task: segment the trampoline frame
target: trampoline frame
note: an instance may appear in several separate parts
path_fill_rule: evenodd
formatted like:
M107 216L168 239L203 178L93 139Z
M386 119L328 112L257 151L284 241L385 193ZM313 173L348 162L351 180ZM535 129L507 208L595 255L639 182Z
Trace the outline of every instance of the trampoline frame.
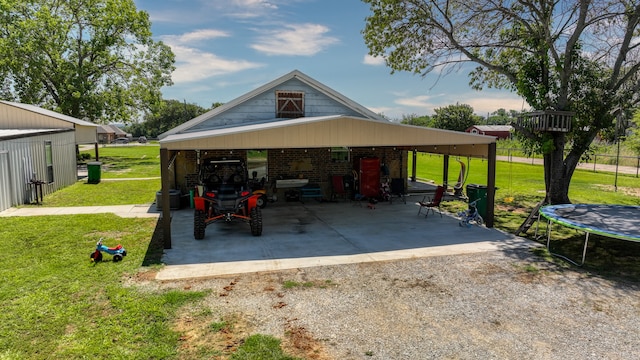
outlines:
M582 266L585 262L589 237L590 233L594 233L598 235L624 240L638 242L639 240L622 234L609 232L582 226L580 224L550 215L545 210L553 208L554 209L568 207L592 206L597 204L562 204L560 205L551 205L540 208L539 213L535 236L537 239L540 217L547 219L547 238L546 247L553 256L559 257L577 266ZM585 239L583 247L581 263L578 263L566 256L551 252L550 246L551 234L553 228L552 223L556 223L566 227L572 228L581 231L585 231ZM612 207L628 207L640 209L638 206L612 205L605 205Z

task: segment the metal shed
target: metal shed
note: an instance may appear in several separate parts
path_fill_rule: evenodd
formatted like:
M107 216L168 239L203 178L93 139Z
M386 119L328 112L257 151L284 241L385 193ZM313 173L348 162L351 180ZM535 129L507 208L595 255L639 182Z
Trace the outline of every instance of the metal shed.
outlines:
M36 187L40 196L48 194L67 186L74 184L77 180L77 161L76 156L79 144L93 144L97 148L96 124L30 105L0 100L0 211L14 206L36 201Z

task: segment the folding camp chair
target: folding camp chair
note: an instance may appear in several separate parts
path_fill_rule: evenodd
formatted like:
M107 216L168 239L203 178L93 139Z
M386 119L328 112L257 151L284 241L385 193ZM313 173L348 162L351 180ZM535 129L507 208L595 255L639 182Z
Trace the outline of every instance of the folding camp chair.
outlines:
M428 200L426 195L423 199L423 201L417 203L419 206L419 210L418 215L420 215L422 210L426 209L425 217L427 217L430 211L434 212L434 208L437 208L442 218L442 213L440 207L441 202L446 188L442 186L438 186L435 193L434 197L430 200Z

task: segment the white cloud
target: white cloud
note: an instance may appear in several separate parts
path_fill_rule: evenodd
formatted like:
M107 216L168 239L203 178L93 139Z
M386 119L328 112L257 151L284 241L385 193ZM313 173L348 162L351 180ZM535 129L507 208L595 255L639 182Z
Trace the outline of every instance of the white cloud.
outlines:
M267 1L263 0L234 0L233 3L236 6L243 8L255 9L257 8L270 9L274 10L278 9L278 6L272 2Z
M398 119L405 115L415 114L419 116L426 115L434 115L434 109L456 104L457 103L470 105L474 110L475 114L485 117L489 114L501 108L508 110L517 110L528 109L529 105L516 95L501 93L476 93L472 94L460 94L454 97L441 95L431 96L425 95L397 97L393 102L399 106L392 108L386 108L385 114L391 118Z
M271 55L313 56L333 44L340 42L337 38L325 35L329 30L326 26L315 24L302 24L294 25L286 25L280 29L263 32L255 43L250 46L260 52Z
M168 44L180 44L197 42L205 40L209 40L224 37L229 37L230 35L228 32L220 30L210 29L201 29L179 35L167 35L162 37L163 41Z
M433 97L426 95L419 95L412 97L407 97L396 99L394 102L399 105L406 107L417 109L422 109L426 111L428 109L432 109L435 105L430 101Z
M471 106L474 110L475 114L485 117L489 114L492 113L501 108L508 110L525 110L529 108L529 105L516 95L501 94L491 94L485 97L479 96L463 99L460 102Z
M384 57L375 57L368 54L367 53L364 57L364 58L362 63L366 65L379 66L385 65L385 61Z
M177 84L195 82L216 76L264 66L263 64L242 60L236 60L224 59L212 53L205 52L195 48L178 45L170 45L176 57L176 69L172 75L172 80Z

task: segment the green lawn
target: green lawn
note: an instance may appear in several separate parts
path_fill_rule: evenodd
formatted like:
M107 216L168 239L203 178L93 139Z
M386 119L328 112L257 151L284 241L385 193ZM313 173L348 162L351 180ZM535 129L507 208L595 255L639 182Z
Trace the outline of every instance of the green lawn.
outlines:
M101 177L106 179L119 178L137 178L160 177L160 166L159 147L156 143L143 146L137 145L115 145L101 146L98 150L100 162L102 162L102 168ZM81 151L81 154L88 154L92 160L95 155L93 148L92 149Z
M209 292L182 290L152 290L136 285L135 279L146 279L146 273L152 274L161 266L162 242L159 220L146 218L132 219L109 214L0 218L0 245L4 250L0 258L0 276L3 280L0 286L0 360L15 359L173 359L198 357L230 356L234 359L293 359L282 352L279 339L258 334L248 337L233 354L207 343L189 348L187 354L182 347L184 334L175 327L179 311L187 306L195 312L189 315L198 321L214 323L221 316L199 302ZM98 184L88 184L86 179L45 197L43 206L69 206L149 204L155 200L155 192L160 189L158 146L111 146L98 149L103 162L102 181ZM121 243L128 251L123 261L114 263L107 253L103 262L91 264L89 256L100 237L108 247ZM128 177L153 179L123 180Z
M496 185L498 189L496 193L495 227L511 233L517 230L538 202L544 199L543 167L539 165L503 162L499 161L496 166ZM598 173L582 170L576 170L572 179L569 195L573 203L618 204L640 206L640 180L632 175L618 174L618 191L614 192L615 175L611 173ZM590 238L585 269L603 275L622 277L636 281L640 278L640 243L613 239L591 234ZM584 233L557 226L553 230L552 250L558 253L567 255L574 260L581 258ZM442 184L443 157L438 155L419 154L417 158L417 178L427 180L431 180L438 184ZM486 160L472 159L469 163L465 159L459 159L468 165L468 176L465 183L486 185L487 165ZM448 179L451 185L456 182L461 167L453 156L450 160ZM461 201L444 202L443 208L454 213L464 209L467 205ZM533 226L524 236L546 244L546 238L535 239L535 230ZM547 229L545 223L541 222L541 233Z
M104 180L97 184L88 184L86 180L82 180L77 182L73 185L60 190L52 194L45 196L43 200L43 206L50 207L83 206L110 205L143 204L152 204L155 200L156 192L161 189L161 179L152 179L150 180L122 180L112 181ZM24 205L27 206L37 206L35 205Z
M136 276L153 250L149 251L150 241L156 225L156 219L125 219L110 214L1 218L0 245L2 249L0 275L3 280L0 286L0 359L151 359L170 358L176 355L180 334L172 329L171 323L178 307L204 297L205 293L192 291L145 291L125 284L127 278ZM100 237L104 237L105 245L113 246L120 242L127 250L128 254L121 263L110 262L112 256L104 254L106 261L94 264L89 261L89 255Z
M123 145L100 147L99 152L101 164L101 181L97 184L89 184L86 179L80 180L75 184L48 195L44 198L43 205L50 207L73 206L115 205L138 204L152 204L155 200L157 191L161 190L160 170L159 149L157 145L133 146ZM93 149L80 152L94 156ZM138 180L126 180L132 178Z
M640 205L640 196L630 196L629 192L640 190L640 179L630 175L618 174L618 192L614 192L615 175L611 173L598 173L582 170L576 170L572 179L569 196L573 203L600 203L611 204ZM506 162L498 161L496 167L496 185L498 189L496 195L496 202L501 203L506 198L531 198L536 202L543 199L545 190L542 166L523 163ZM438 184L442 184L443 157L438 155L419 154L417 158L417 175L419 179L431 180ZM467 174L466 184L478 184L487 185L487 161L480 159L471 159L469 163L464 159L459 159L467 165ZM454 184L458 178L460 167L456 159L452 157L450 161L448 178L450 184ZM409 163L409 169L413 166Z
M208 292L184 290L157 290L135 285L131 280L144 278L144 274L161 266L162 242L156 218L127 219L107 214L0 218L0 246L3 250L0 259L0 359L169 359L186 358L181 351L181 333L174 327L178 315L187 305L193 320L210 321L213 330L220 321L220 315L199 302ZM542 166L498 162L497 167L497 194L496 227L509 232L516 229L543 195ZM106 180L92 186L84 181L45 197L44 206L66 206L152 203L160 186L160 179L145 180ZM592 236L585 269L601 276L614 276L637 282L640 277L640 244ZM636 177L619 175L617 194L611 190L614 180L613 174L576 171L570 194L574 202L640 205L640 199L637 195L640 182ZM107 167L105 177L114 170L113 179L126 173L133 177L159 177L158 148L154 146L121 146L99 148ZM279 340L257 334L245 339L233 359L265 359L260 351L276 355L268 358L289 359L280 349ZM94 264L89 262L89 256L101 236L109 247L121 243L129 253L122 262L114 263L108 254L105 262ZM560 228L554 235L557 250L579 258L583 234ZM421 154L418 158L418 177L441 183L442 157ZM486 184L486 162L474 159L470 162L467 183ZM206 343L193 350L201 358L231 355ZM452 184L457 177L459 167L452 161L449 177ZM454 201L444 205L451 210L464 208L464 202Z

